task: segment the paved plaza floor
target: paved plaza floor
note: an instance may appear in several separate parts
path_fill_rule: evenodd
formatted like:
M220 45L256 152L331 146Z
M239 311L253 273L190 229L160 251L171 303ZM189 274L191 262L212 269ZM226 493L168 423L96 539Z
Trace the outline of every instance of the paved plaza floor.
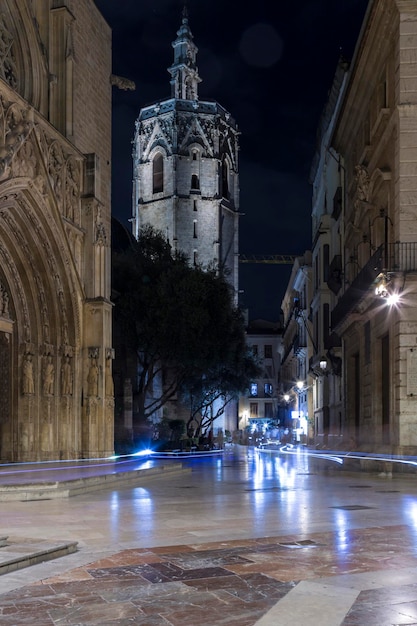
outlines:
M77 542L77 552L0 576L0 624L6 626L87 626L91 625L196 626L337 626L406 626L417 625L417 475L350 473L340 471L340 465L309 457L302 449L291 455L258 453L250 449L232 449L222 457L182 461L189 471L123 485L61 499L1 502L1 534L17 541Z

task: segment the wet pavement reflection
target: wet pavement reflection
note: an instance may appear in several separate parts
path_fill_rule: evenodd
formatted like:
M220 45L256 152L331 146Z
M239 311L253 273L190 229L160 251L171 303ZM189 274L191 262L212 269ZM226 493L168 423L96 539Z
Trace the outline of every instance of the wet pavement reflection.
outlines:
M281 624L364 626L417 623L417 476L404 474L385 475L343 472L337 462L308 456L301 448L288 455L235 447L218 457L150 461L154 463L182 463L191 471L119 489L106 489L59 501L11 502L2 508L2 533L24 538L28 536L79 541L78 553L0 577L0 622L5 625L32 624L43 626L54 624L129 624L187 626L245 625L274 626ZM0 468L0 478L13 479Z

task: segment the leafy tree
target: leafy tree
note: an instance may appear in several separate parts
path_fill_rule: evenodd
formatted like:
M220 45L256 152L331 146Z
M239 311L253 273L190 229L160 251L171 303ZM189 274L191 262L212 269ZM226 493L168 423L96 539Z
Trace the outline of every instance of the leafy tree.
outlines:
M208 415L210 405L219 397L229 402L229 394L234 394L247 386L255 365L246 348L243 319L240 313L233 305L231 289L226 280L213 268L191 267L185 254L173 251L165 237L149 225L141 230L138 241L132 240L126 250L113 253L113 298L115 303L114 320L123 333L123 339L137 360L136 405L139 420L145 420L177 394L190 402L190 420L197 415Z
M249 388L251 382L261 375L262 370L255 360L252 352L246 345L243 317L238 310L232 308L229 312L230 317L228 331L217 336L219 350L217 360L210 364L202 371L195 370L185 379L181 389L181 397L183 402L188 404L190 411L187 427L188 432L193 431L194 436L204 435L210 430L214 421L224 413L226 406Z

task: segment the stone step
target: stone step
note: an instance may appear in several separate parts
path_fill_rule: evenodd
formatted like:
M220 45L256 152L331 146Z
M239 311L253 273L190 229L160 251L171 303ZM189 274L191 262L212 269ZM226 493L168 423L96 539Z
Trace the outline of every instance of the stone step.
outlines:
M122 488L133 484L139 486L151 479L159 479L173 474L184 473L189 473L191 469L174 463L162 466L147 468L141 468L137 470L103 474L68 480L61 480L44 482L0 484L0 502L9 501L20 501L45 500L65 498L107 488Z
M0 550L0 575L5 574L73 553L77 551L78 542L72 542L52 541L40 539L11 538L7 538L6 543Z

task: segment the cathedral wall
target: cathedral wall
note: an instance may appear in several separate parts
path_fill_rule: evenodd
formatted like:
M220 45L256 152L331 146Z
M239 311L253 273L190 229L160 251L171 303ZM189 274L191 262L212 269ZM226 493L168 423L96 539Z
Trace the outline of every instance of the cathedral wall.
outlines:
M0 158L0 369L10 384L0 386L0 405L7 406L7 411L0 411L0 460L18 461L105 456L113 451L113 389L110 366L113 356L111 331L110 268L111 33L92 0L68 0L65 5L47 10L47 3L37 6L38 34L34 20L8 22L16 58L22 41L29 41L33 52L39 44L39 34L52 43L31 57L40 60L46 51L51 70L49 121L21 97L25 93L36 93L36 89L20 89L19 94L0 76L0 111L4 123L0 131L0 146L9 145ZM13 0L13 12L28 16L33 9L30 0ZM34 66L31 76L19 75L32 81L43 72ZM12 29L18 23L22 33Z

